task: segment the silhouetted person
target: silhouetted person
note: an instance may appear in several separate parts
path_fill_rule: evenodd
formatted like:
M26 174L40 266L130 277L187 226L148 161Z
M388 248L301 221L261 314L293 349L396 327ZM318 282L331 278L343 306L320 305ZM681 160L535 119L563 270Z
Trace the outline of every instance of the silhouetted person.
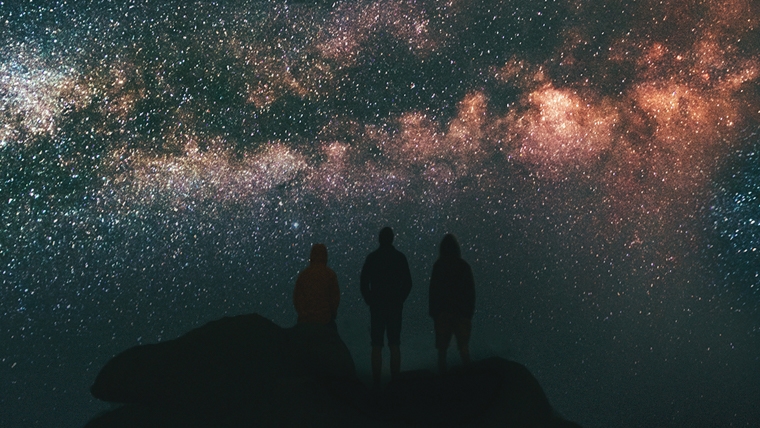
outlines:
M400 336L403 304L410 292L412 285L411 275L406 257L392 245L394 235L391 228L385 227L379 233L379 248L368 255L363 266L360 279L361 291L363 297L370 310L371 323L370 331L372 348L371 359L372 370L375 387L380 387L382 366L382 348L384 344L384 336L387 332L388 344L390 351L390 369L392 379L396 377L400 370Z
M296 281L293 296L293 301L298 317L297 323L315 323L335 326L335 320L340 300L340 295L337 277L334 271L327 266L327 249L325 244L313 244L311 249L309 266L300 273Z
M447 369L446 356L452 333L456 338L457 344L462 362L468 364L470 359L468 346L471 332L471 320L474 314L475 300L474 280L471 268L467 262L462 259L459 245L454 235L448 233L441 242L439 258L434 264L430 282L429 297L429 314L434 319L435 339L435 345L438 351L438 363L439 369L443 374Z

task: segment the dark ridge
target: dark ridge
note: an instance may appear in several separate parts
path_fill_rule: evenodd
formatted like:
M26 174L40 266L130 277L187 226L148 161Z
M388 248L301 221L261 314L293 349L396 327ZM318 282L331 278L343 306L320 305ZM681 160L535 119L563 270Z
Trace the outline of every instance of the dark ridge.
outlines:
M537 381L525 367L518 363L499 358L491 358L453 369L443 377L424 370L403 372L382 390L369 389L357 378L353 361L347 348L334 328L318 325L300 324L290 328L282 328L255 313L213 321L174 340L130 348L110 360L98 375L91 389L97 399L126 405L95 417L85 428L150 427L174 427L193 428L272 426L453 427L463 426L476 427L578 427L556 415Z

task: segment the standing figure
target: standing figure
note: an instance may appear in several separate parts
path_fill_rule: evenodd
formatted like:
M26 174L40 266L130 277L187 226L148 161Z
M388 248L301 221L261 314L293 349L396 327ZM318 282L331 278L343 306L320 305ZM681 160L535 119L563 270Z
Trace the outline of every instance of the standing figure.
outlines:
M335 321L340 300L340 294L337 276L334 271L327 266L327 249L325 245L320 243L312 245L310 257L310 265L299 274L294 288L293 301L298 317L297 323L314 323L330 325L336 328Z
M410 292L412 285L411 275L406 257L392 245L394 234L391 228L385 227L379 233L379 248L368 255L362 269L360 279L361 293L370 310L370 332L372 349L371 361L374 385L378 389L381 382L382 360L382 348L384 344L384 336L387 332L388 344L390 351L390 366L391 378L395 379L400 370L400 338L403 304Z
M430 282L429 297L429 314L434 319L435 339L435 345L438 351L438 366L441 373L445 373L447 369L446 356L452 333L456 338L462 364L468 364L470 360L468 344L471 332L471 320L474 314L475 300L474 280L471 268L467 262L462 259L459 245L454 235L448 233L441 242L439 258L434 264Z

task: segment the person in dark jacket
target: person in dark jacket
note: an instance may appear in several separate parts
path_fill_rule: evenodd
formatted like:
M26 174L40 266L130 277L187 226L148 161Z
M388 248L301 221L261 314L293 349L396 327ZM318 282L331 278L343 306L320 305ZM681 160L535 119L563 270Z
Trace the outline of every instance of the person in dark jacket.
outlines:
M391 378L394 379L400 371L400 338L403 304L410 292L412 285L411 275L406 257L392 245L394 236L392 228L386 227L379 232L379 248L368 255L362 269L360 279L361 293L370 310L370 332L372 349L371 358L372 370L375 387L380 387L382 366L382 348L384 344L384 336L387 332L388 344L390 351L390 364Z
M430 282L429 295L429 314L434 319L435 339L435 345L438 351L438 362L439 370L443 373L447 371L446 355L452 334L456 337L459 352L463 364L469 363L470 359L468 346L471 332L471 320L474 314L475 302L474 280L471 268L467 262L462 259L459 245L454 235L448 233L441 242L439 258L434 264Z
M314 244L311 249L309 266L301 272L297 278L293 294L293 301L298 317L297 323L315 323L335 326L335 320L340 300L340 292L337 277L334 271L327 266L327 247L323 244Z

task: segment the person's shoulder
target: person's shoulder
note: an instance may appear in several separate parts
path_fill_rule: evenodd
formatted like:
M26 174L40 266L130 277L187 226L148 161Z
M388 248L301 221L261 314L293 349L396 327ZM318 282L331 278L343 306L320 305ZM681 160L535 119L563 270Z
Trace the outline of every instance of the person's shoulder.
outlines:
M408 265L408 260L405 254L402 252L394 248L393 251L393 258L395 263L404 264Z
M303 281L308 275L309 267L306 268L300 271L296 278L296 282L299 283Z
M380 250L379 248L372 251L366 256L365 261L369 261L378 257L379 252L380 254Z
M368 266L377 264L378 259L381 257L380 249L376 249L369 253L365 258L364 266Z
M460 265L459 269L467 275L472 276L473 272L470 264L465 260L460 258L459 267Z
M460 257L456 260L456 262L460 267L462 269L471 269L470 264L464 259Z
M439 258L433 262L431 275L436 278L438 278L442 275L444 267L444 262Z

